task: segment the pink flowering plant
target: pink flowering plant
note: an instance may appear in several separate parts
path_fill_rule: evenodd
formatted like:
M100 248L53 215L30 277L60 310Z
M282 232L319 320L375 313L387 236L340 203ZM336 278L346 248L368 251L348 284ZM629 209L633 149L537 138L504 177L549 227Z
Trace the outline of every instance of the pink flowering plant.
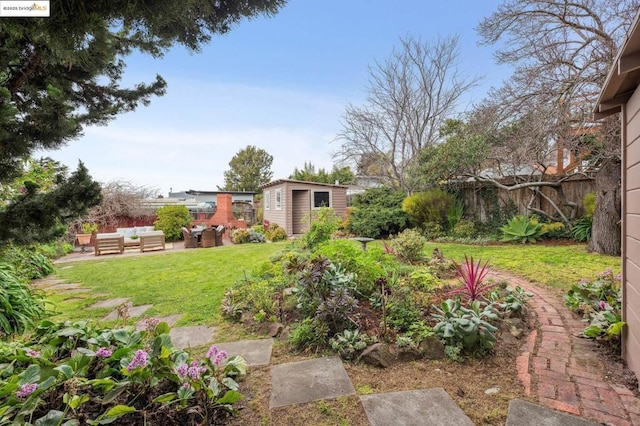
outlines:
M618 346L620 342L620 335L625 324L621 318L621 307L622 301L621 274L614 274L613 270L609 268L599 274L593 279L583 279L578 283L573 285L564 297L565 303L570 309L583 316L583 320L587 325L583 331L585 337L607 341L614 346Z
M0 364L9 367L0 369L0 424L11 423L19 424L44 422L54 424L83 421L87 423L117 423L118 418L126 416L128 423L217 424L223 418L236 412L233 405L242 397L237 380L247 373L246 361L238 356L232 356L214 346L210 347L206 355L195 359L188 351L173 348L166 323L152 319L146 322L143 330L137 330L131 326L117 329L99 329L93 322L59 323L44 321L34 335L19 343L0 343Z

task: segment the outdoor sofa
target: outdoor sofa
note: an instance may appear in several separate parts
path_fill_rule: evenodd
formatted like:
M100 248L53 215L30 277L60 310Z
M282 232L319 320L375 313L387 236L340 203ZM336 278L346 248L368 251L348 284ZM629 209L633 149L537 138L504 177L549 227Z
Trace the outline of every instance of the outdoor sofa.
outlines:
M123 253L126 247L139 247L141 252L160 249L165 251L165 237L164 232L160 230L156 231L153 226L143 226L145 227L117 228L115 233L101 233L96 235L95 246L95 255L110 253Z

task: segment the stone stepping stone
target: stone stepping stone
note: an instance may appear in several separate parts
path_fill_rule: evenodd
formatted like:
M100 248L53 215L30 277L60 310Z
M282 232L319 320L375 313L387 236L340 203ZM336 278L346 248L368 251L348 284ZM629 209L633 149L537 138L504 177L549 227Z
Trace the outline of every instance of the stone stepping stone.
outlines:
M428 389L387 393L367 395L361 395L360 399L364 407L368 420L372 426L384 426L393 425L416 426L428 425L437 426L474 426L473 422L469 419L443 388Z
M506 426L595 426L600 424L565 413L560 412L521 400L515 400L510 401L507 415Z
M271 357L273 341L270 337L269 339L249 340L220 343L214 343L217 348L224 350L230 355L241 355L247 362L247 366L254 366L269 365Z
M182 314L173 314L175 315L171 315L162 317L153 317L156 319L160 321L160 322L164 322L166 323L171 327L181 318ZM145 328L144 325L144 318L143 320L138 322L136 325L136 329L138 330L142 330Z
M129 317L134 318L142 316L145 312L153 306L151 303L146 305L133 306L128 309ZM102 319L105 321L115 320L118 319L118 310L114 310Z
M82 285L79 283L60 283L62 284L57 284L50 286L46 288L47 291L54 290L63 290L74 289L79 287Z
M329 357L275 365L271 367L272 382L269 409L291 405L355 394L355 390L339 357Z
M32 284L37 287L42 288L47 288L51 286L59 284L66 283L66 281L61 279L53 278L42 278L33 281Z
M89 306L88 308L92 309L105 308L113 308L118 306L128 301L130 299L128 298L117 298L115 299L109 299L101 301L99 301Z
M212 341L215 328L203 326L190 326L188 327L176 327L171 329L169 334L171 338L174 348L183 349L200 346L210 343Z
M70 289L60 292L60 294L73 294L90 292L92 290L88 288L70 288Z

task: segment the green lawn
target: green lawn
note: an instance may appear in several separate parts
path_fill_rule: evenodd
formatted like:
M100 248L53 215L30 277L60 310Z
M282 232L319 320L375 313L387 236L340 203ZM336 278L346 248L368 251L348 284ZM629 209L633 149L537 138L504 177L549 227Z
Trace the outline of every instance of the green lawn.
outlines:
M444 253L445 257L458 261L464 258L464 255L472 256L476 259L488 260L491 267L508 272L533 282L560 290L568 290L570 286L578 282L583 278L590 278L610 267L616 275L621 272L621 257L606 256L588 253L584 244L554 246L540 245L509 245L475 246L458 244L430 243L426 250L430 254L436 246Z
M100 299L123 297L129 297L134 305L153 304L153 308L146 313L152 316L163 316L179 313L183 314L178 324L213 324L220 320L220 304L225 290L257 264L267 260L269 256L283 248L285 243L247 244L206 249L199 249L158 255L127 257L114 257L107 259L96 258L95 260L61 264L72 268L57 269L56 274L61 278L71 282L79 282L92 289L94 293L106 293ZM90 297L68 301L63 301L60 296L49 297L58 313L56 319L67 319L100 318L108 313L109 309L102 310L84 309L99 299Z
M90 296L64 302L59 295L49 297L57 312L56 318L77 320L89 317L97 319L107 314L109 309L96 310L85 308L97 300L118 297L130 297L134 305L151 304L155 305L146 315L161 316L179 313L183 316L177 325L196 324L220 324L220 305L225 289L229 287L257 264L267 260L274 253L284 248L286 242L268 244L247 244L146 256L101 258L89 261L69 263L73 268L57 270L57 275L70 282L80 282L93 289L93 293L105 293L100 297ZM560 290L565 290L582 278L590 278L609 267L618 273L621 267L619 257L602 256L587 253L584 245L554 246L532 245L510 245L478 246L444 243L429 243L424 251L429 257L436 246L444 253L445 257L459 261L465 254L488 261L492 267L509 272L534 282ZM382 243L377 240L368 247L382 247Z

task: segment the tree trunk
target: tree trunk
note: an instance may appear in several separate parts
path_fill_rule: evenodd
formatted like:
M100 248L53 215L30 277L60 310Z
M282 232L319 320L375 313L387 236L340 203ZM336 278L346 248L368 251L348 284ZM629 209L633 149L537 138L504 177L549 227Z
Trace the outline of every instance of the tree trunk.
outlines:
M596 196L595 205L595 211L593 217L592 236L588 246L588 251L603 254L617 256L621 255L621 228L620 224L621 216L621 162L617 159L607 159L603 163L599 171L596 176L595 183Z

